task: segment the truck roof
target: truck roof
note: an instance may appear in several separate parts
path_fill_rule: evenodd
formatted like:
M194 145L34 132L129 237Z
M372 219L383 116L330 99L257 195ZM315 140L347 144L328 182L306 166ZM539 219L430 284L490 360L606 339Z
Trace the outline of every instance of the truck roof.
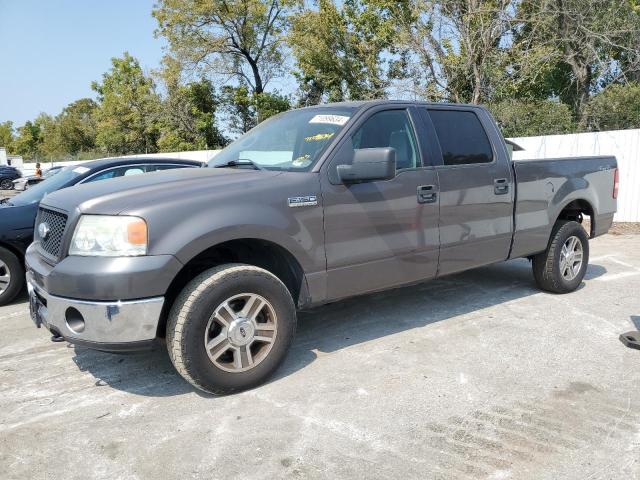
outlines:
M313 109L314 108L341 107L352 108L357 109L366 106L393 104L417 105L445 107L459 107L463 106L466 107L483 108L479 105L475 104L468 104L444 102L430 102L414 100L404 100L382 99L370 100L350 101L327 103L309 106L303 108Z

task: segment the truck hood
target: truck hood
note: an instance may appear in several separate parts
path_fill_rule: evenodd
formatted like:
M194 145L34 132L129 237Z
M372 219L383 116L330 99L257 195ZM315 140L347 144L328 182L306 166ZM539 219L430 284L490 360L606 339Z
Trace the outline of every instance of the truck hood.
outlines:
M117 214L149 205L158 205L164 203L174 202L176 197L185 195L196 196L204 195L211 196L213 192L222 192L230 190L247 189L256 182L263 182L280 174L280 172L234 168L184 168L118 178L80 185L51 193L42 200L40 204L70 212L77 208L81 213L102 214Z

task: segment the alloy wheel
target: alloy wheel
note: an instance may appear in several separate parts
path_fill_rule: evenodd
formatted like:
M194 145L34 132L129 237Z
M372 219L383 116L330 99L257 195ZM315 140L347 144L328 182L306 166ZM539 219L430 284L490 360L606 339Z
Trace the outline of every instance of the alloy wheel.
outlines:
M0 294L5 292L9 286L11 278L11 274L9 269L7 265L0 259Z
M216 367L228 372L240 372L250 370L259 364L267 357L273 346L277 333L277 316L271 303L261 296L253 293L242 293L231 297L222 302L215 310L209 320L205 331L204 340L205 349L210 359Z
M571 282L579 273L581 269L583 261L583 248L582 243L579 238L575 236L571 236L564 242L560 255L560 272L564 279Z

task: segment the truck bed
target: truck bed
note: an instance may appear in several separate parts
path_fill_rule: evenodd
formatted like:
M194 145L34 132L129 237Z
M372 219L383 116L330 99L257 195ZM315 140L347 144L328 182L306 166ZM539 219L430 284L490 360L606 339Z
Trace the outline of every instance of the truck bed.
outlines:
M565 207L573 202L586 202L591 212L591 230L590 235L594 237L605 233L611 226L617 203L613 197L614 175L617 164L614 156L594 156L590 157L556 158L513 161L517 189L514 213L514 235L510 258L517 258L531 255L545 250L554 224L560 213Z

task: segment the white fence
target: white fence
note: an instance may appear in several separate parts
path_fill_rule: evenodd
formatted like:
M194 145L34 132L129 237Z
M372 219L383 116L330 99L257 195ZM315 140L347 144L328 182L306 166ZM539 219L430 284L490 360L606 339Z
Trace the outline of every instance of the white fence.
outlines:
M640 129L612 131L548 136L512 138L512 140L526 150L514 153L514 159L522 159L591 156L596 155L616 155L619 169L620 181L618 200L618 210L614 220L620 222L640 222Z

